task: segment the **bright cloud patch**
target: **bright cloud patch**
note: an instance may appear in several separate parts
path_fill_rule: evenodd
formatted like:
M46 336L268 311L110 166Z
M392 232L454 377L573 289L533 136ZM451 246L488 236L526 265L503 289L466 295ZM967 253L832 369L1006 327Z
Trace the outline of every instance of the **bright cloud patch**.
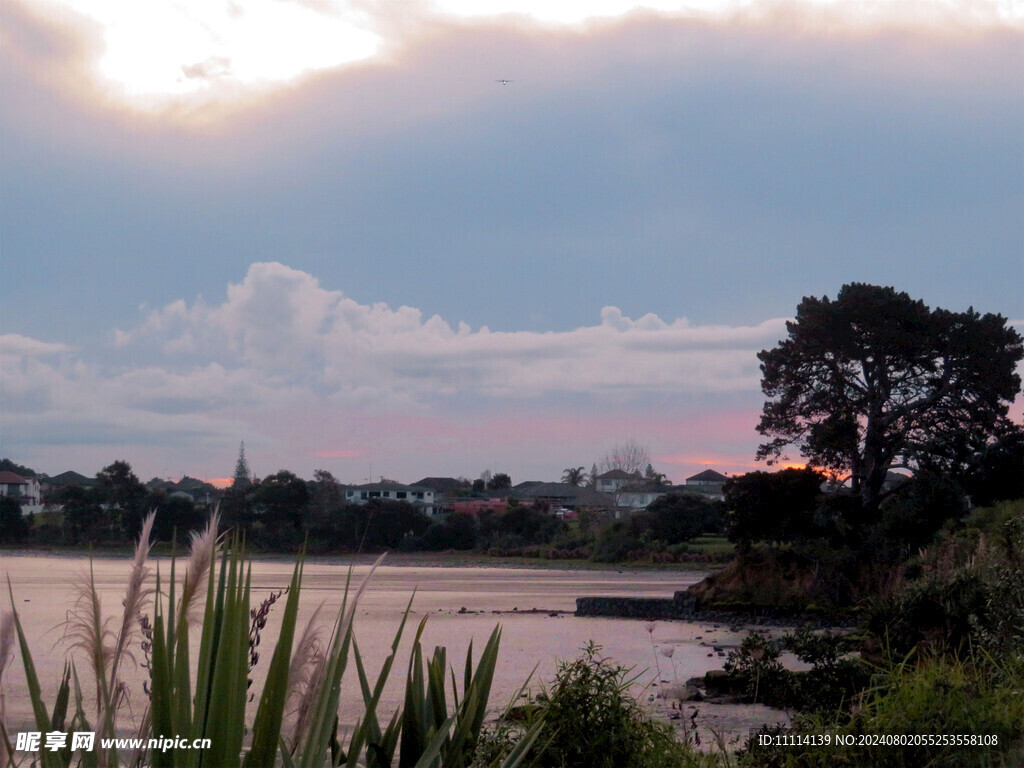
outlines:
M600 324L565 332L498 332L452 324L438 316L426 317L416 308L361 304L339 292L323 288L313 276L276 263L253 264L242 283L229 286L226 300L217 306L179 301L151 313L137 330L117 335L123 348L161 346L169 374L188 377L212 391L230 385L231 371L246 371L246 379L317 392L328 397L361 396L371 391L388 402L398 399L422 403L449 396L540 397L553 393L632 394L647 392L714 392L757 389L759 376L755 352L775 342L784 332L783 320L771 320L754 327L692 326L685 318L667 322L651 314L633 321L613 306L602 310Z
M54 0L38 8L46 17L86 29L102 42L94 70L122 101L159 107L176 98L233 99L251 92L272 90L308 73L362 61L400 48L406 40L437 25L503 19L564 28L617 19L632 13L655 13L678 18L695 16L713 19L755 18L802 13L812 22L873 24L990 25L1021 20L1021 8L1012 0L941 0L865 3L848 0L804 0L795 3L772 0L646 0L601 0L584 3L525 0L442 0L400 4L343 0L233 0L224 4L197 0L152 0L142 3L119 0Z

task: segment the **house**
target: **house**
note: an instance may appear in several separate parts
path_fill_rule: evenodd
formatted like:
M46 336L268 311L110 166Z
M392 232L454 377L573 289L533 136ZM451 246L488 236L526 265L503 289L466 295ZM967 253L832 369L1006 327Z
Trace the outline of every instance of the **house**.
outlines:
M433 516L440 509L436 506L435 491L428 487L417 485L405 485L393 481L385 480L380 482L346 487L344 492L346 502L356 504L365 504L374 499L396 501L403 501L413 505L429 516Z
M644 510L656 499L670 491L673 487L647 482L636 482L622 486L615 496L615 504L617 508L633 511Z
M603 493L614 494L627 485L643 481L640 473L629 473L619 469L613 469L598 475L594 478L596 490Z
M434 501L435 505L434 516L445 517L454 510L452 504L455 500L463 498L471 494L471 483L464 478L442 477L425 477L413 484L413 486L423 487L434 491Z
M25 477L13 472L5 470L0 472L0 496L14 499L19 502L23 516L39 513L43 508L41 501L41 492L39 479L34 477Z
M717 500L724 500L723 486L730 477L711 469L706 470L686 479L685 484L685 491L690 492L703 494Z
M517 486L513 493L514 497L530 504L542 501L548 503L552 509L577 510L582 508L597 509L612 509L616 503L613 496L590 488L563 483L549 483L539 482L529 484L521 488Z

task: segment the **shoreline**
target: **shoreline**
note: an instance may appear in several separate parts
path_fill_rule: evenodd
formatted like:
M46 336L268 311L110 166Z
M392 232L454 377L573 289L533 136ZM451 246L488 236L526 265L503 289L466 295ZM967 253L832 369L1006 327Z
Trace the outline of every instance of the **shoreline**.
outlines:
M497 569L611 571L620 573L662 571L691 573L696 571L709 572L720 570L725 564L696 562L659 563L629 562L609 563L578 559L555 559L520 557L496 557L474 552L441 551L437 552L385 552L384 566L401 567L492 568ZM122 547L107 547L96 549L85 547L0 547L0 556L41 556L63 558L90 557L101 559L130 558L135 549L126 545ZM382 553L337 553L333 554L306 554L305 562L317 564L371 566ZM295 562L296 553L246 552L253 561L273 562ZM162 543L152 547L152 557L171 557L170 546ZM178 557L185 554L184 548Z

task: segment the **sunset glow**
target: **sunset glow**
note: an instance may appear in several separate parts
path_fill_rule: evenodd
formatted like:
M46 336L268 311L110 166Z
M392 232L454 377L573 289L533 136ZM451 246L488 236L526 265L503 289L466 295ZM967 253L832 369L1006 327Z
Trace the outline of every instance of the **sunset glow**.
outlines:
M260 0L247 0L237 3L211 3L200 0L159 0L143 3L126 0L53 0L57 7L45 6L44 15L68 18L68 11L81 17L81 23L98 28L104 49L97 63L98 76L126 99L142 96L177 96L227 90L241 86L261 88L287 82L303 74L364 59L377 53L382 39L369 28L370 20L352 8L323 13L316 6Z
M116 99L137 107L158 107L182 100L239 99L281 88L309 74L371 59L386 48L396 49L432 25L499 20L519 24L573 28L593 22L606 22L634 14L719 19L731 16L754 19L805 7L828 13L847 23L901 22L964 25L1014 21L1024 18L1024 8L1009 0L969 3L951 0L916 3L863 4L836 0L808 0L795 6L754 0L698 0L682 3L669 0L578 2L536 2L532 0L445 0L398 10L344 0L321 0L317 2L279 2L263 0L211 3L200 0L154 0L142 4L128 0L49 0L28 6L45 18L82 31L93 41L99 59L89 63L98 85Z

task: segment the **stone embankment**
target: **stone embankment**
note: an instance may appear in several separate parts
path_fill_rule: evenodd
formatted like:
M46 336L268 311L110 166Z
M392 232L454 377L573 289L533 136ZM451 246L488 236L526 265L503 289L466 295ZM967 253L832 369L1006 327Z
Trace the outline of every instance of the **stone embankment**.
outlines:
M813 628L838 628L852 626L854 622L849 618L782 608L748 606L735 610L708 609L702 606L696 595L686 591L676 591L672 598L598 596L577 598L575 615L581 617L628 618L650 620L673 620L722 623L738 629L742 626L754 625L783 627L806 626Z
M694 596L684 591L677 591L672 598L616 597L583 597L576 600L576 616L607 617L647 619L693 619L696 613L696 601Z

